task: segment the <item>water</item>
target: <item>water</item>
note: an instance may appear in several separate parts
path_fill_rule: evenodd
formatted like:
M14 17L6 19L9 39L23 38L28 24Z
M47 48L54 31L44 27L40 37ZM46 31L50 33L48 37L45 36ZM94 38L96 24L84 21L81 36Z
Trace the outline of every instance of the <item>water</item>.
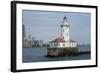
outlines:
M46 57L47 53L47 48L37 48L33 47L35 48L23 48L22 53L23 58L22 56L23 60L22 58L23 63L34 62L38 62L51 61L58 61L71 60L86 60L91 58L91 55L89 54L85 54L77 56L71 56L57 57L53 58L49 57ZM79 46L80 50L81 51L90 51L90 46L88 45L81 45Z
M78 46L80 51L90 51L91 49L90 45L80 45Z

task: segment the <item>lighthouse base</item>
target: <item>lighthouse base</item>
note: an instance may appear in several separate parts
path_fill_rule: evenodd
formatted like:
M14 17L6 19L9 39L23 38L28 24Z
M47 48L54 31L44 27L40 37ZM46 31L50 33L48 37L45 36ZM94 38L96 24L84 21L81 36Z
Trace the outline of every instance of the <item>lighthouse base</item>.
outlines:
M74 55L78 55L79 53L79 48L75 47L71 47L69 48L47 48L47 56L50 57L57 57L69 55L68 56Z

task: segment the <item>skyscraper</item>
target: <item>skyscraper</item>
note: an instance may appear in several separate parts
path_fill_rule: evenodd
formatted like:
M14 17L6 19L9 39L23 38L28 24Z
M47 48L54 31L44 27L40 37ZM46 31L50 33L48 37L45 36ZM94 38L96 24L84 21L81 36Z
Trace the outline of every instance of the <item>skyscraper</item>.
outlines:
M25 25L23 23L22 28L22 35L24 39L25 37Z

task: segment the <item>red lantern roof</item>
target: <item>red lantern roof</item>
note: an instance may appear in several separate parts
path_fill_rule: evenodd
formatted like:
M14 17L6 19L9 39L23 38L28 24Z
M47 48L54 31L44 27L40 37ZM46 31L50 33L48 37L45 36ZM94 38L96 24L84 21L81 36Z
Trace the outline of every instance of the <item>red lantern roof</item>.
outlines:
M55 42L59 43L60 42L66 42L63 37L59 37L57 38L52 41L51 42L51 43Z

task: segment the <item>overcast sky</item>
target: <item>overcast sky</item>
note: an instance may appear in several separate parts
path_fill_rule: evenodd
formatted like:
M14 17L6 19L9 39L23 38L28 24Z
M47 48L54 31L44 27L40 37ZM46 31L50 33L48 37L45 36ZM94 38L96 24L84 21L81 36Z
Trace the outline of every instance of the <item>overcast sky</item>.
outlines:
M27 10L23 10L22 17L22 21L23 19L22 24L26 25L25 26L26 33L27 35L31 34L36 39L42 40L46 42L50 41L60 36L61 32L61 28L60 26L62 23L63 17L66 16L69 24L70 24L70 38L76 41L80 44L85 44L90 43L90 29L91 25L90 27L91 23L90 24L91 15L88 13L83 13L67 12L57 12L43 11L39 11Z

